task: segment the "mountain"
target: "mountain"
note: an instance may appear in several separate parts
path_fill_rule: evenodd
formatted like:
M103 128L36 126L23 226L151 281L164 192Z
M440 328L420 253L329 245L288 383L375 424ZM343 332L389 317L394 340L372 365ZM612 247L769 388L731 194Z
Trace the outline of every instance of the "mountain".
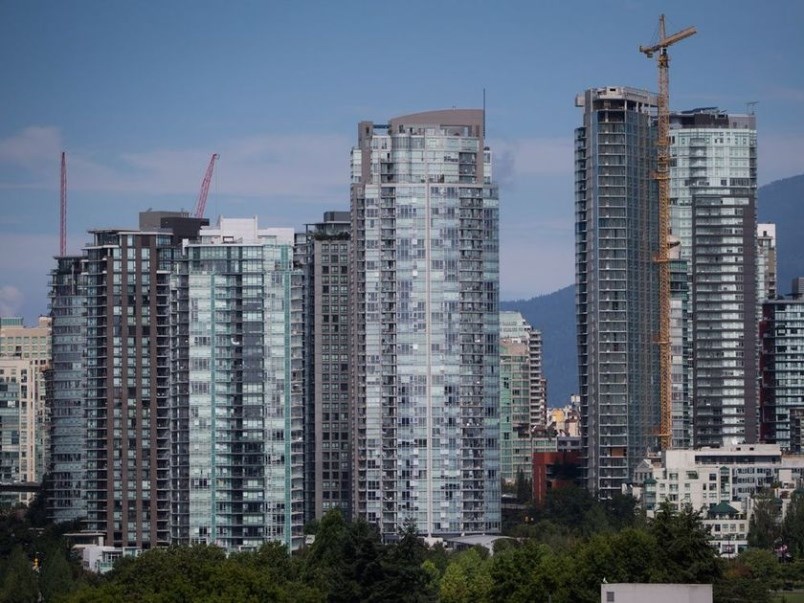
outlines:
M577 354L575 334L575 315L574 284L551 293L526 300L500 302L501 309L519 311L532 326L542 332L543 342L543 369L548 381L548 406L559 406L565 404L571 394L577 393ZM789 295L792 278L804 275L804 246L799 238L804 230L804 174L773 182L758 188L758 221L776 223L778 287L779 294Z
M562 406L567 402L571 394L577 393L577 371L574 284L552 293L527 300L500 302L501 310L519 311L531 325L542 333L543 357L543 371L547 379L548 406Z
M777 272L778 294L789 295L792 279L799 276L804 276L804 246L800 237L804 229L804 174L772 182L758 189L758 218L760 222L776 223L777 251Z

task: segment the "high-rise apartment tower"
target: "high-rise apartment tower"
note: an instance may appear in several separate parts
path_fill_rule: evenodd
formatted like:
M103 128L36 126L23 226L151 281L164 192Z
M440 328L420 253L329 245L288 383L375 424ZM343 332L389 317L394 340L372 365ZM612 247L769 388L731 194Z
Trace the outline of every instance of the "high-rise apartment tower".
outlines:
M175 263L172 284L171 406L172 426L171 543L213 543L229 551L254 550L267 540L283 542L290 550L300 547L303 538L302 385L294 381L294 374L301 375L301 328L292 321L299 316L294 307L293 231L289 229L258 229L257 219L221 219L216 227L202 228L197 238L186 241Z
M303 277L303 300L305 435L305 518L308 522L334 508L340 508L346 517L351 517L351 442L352 436L349 388L349 269L351 227L349 211L328 211L321 222L307 225L305 231L296 234L295 258Z
M411 522L423 535L496 532L500 529L499 386L499 301L498 194L491 175L491 152L484 144L484 111L455 109L422 113L393 118L387 124L359 123L357 145L352 152L351 218L353 239L351 325L352 354L351 387L354 398L354 514L376 524L385 538L395 538L401 526Z
M575 132L576 298L583 469L587 487L605 497L621 492L621 486L631 480L633 470L649 449L657 446L660 424L659 357L655 340L659 325L658 272L654 257L658 248L658 208L656 183L654 179L657 95L627 87L607 87L588 90L576 98L576 106L583 108L583 125Z
M757 317L756 128L754 115L734 115L712 108L706 108L671 114L671 168L670 191L672 230L680 242L680 257L688 262L690 287L690 319L692 337L691 392L694 411L693 443L697 446L718 446L757 441Z

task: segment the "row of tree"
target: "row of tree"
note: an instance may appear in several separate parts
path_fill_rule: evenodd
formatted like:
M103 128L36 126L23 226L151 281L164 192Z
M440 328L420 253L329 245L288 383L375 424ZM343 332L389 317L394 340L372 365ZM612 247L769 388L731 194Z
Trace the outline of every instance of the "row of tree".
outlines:
M0 601L58 601L82 602L107 601L165 602L172 601L424 601L462 602L505 601L598 602L601 582L714 583L716 601L770 601L772 590L804 581L804 554L782 565L772 550L774 544L746 551L734 560L721 559L709 543L709 535L698 513L688 510L676 512L664 506L650 522L636 510L634 500L627 497L598 502L581 490L556 491L543 509L523 509L522 521L511 530L511 538L497 541L493 556L481 547L450 553L442 547L427 548L411 528L404 529L397 543L384 544L373 526L361 521L348 522L337 512L331 512L313 527L316 538L312 545L291 555L280 544L268 543L255 552L226 555L220 548L205 546L164 548L148 551L137 558L122 558L108 575L96 576L83 573L78 563L67 556L67 549L57 529L34 530L20 518L6 517L0 529ZM799 514L804 534L804 497L796 497L790 511ZM39 572L33 571L34 559L40 559Z

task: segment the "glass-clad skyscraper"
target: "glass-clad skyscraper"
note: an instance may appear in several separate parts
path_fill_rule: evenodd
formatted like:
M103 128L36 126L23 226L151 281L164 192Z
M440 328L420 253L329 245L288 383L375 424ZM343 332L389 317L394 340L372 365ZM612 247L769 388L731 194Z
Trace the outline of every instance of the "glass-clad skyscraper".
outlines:
M256 219L221 219L217 227L202 229L197 239L185 242L173 277L172 296L173 336L172 357L174 392L171 401L173 424L172 542L215 544L229 550L253 550L269 539L279 541L294 549L301 545L303 536L302 427L301 383L293 381L294 369L301 373L301 326L293 326L293 232L289 229L259 229Z
M792 291L789 296L766 300L762 306L760 371L761 377L761 442L777 444L785 451L800 454L804 448L804 340L804 278L798 277L792 282Z
M379 526L385 538L392 538L409 521L424 535L495 532L500 529L499 386L499 298L498 195L491 176L491 151L484 146L484 111L455 109L414 114L391 119L388 124L359 123L357 145L352 152L351 214L353 243L352 266L351 381L354 403L354 513Z
M712 108L705 108L671 114L671 155L670 194L672 231L680 242L680 256L688 262L690 289L689 319L692 333L691 392L694 411L693 443L697 446L720 446L738 442L756 442L758 437L757 376L758 350L756 180L756 123L754 115L734 115Z
M654 179L657 96L644 91L623 87L590 89L576 98L576 105L583 108L583 125L575 132L576 298L583 467L588 488L606 497L621 491L621 486L631 480L633 471L648 449L656 446L660 423L659 367L658 346L654 343L659 319L658 268L653 259L658 247L658 208L656 183Z
M535 434L543 435L546 424L546 408L544 396L544 380L541 368L541 332L533 329L520 313L508 311L500 313L500 413L501 477L504 482L513 483L521 471L526 477L531 474L534 439Z
M48 382L48 401L51 410L50 433L51 454L49 471L51 488L48 497L48 514L54 523L77 520L85 515L84 486L86 427L84 412L84 395L86 384L85 346L86 340L86 312L85 261L82 256L65 256L57 258L57 266L51 273L50 291L52 326L52 359Z

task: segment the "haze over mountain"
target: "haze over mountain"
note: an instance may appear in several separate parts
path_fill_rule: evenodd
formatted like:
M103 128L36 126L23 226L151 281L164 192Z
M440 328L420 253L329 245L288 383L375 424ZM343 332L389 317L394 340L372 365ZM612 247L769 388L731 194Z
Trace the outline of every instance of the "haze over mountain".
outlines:
M577 393L577 355L575 333L575 311L574 284L548 294L525 300L500 302L501 310L513 310L521 312L531 325L543 333L543 369L548 381L548 403L551 407L564 405L572 394ZM784 295L789 294L792 279L798 276L804 276L804 247L801 234L804 230L804 174L768 183L758 188L758 222L776 223L778 292Z
M791 282L793 278L804 275L804 248L802 234L804 227L804 174L772 182L758 189L758 219L760 223L770 222L776 224L777 247L777 286L779 295L786 295L790 293Z

